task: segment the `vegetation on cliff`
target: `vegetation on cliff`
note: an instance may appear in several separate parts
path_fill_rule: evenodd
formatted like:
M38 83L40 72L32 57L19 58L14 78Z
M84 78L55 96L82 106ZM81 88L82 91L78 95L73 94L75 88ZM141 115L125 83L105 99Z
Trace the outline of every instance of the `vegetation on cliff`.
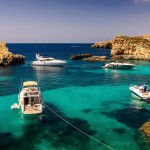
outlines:
M17 54L13 54L10 52L9 51L7 47L6 48L6 43L2 42L0 42L0 65L12 65L20 63L24 63L25 56Z

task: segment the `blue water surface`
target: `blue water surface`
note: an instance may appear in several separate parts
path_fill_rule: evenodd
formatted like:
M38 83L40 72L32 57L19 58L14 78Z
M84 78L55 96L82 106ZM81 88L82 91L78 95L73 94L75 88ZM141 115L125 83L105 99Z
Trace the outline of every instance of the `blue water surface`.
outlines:
M100 144L81 133L53 114L49 109L45 108L43 113L40 115L23 115L20 110L11 110L10 105L18 101L18 93L21 86L21 81L34 80L38 81L43 94L44 103L75 126L97 139L101 142L117 150L144 150L150 148L148 144L143 142L139 134L139 129L143 123L149 120L150 116L150 111L149 104L132 99L129 89L130 84L150 83L150 62L137 61L133 61L137 66L131 70L114 70L104 69L101 67L104 62L73 61L69 59L71 55L80 53L89 53L95 55L106 55L109 60L110 58L110 50L98 49L93 49L90 44L76 44L8 44L9 51L13 53L18 53L26 56L25 64L0 67L0 99L1 103L0 108L0 145L1 149L12 150L24 150L28 149L37 150L80 150L84 149L89 150L106 150L108 148ZM54 67L32 66L30 62L35 60L35 53L39 53L43 55L60 59L66 60L67 64L63 67Z

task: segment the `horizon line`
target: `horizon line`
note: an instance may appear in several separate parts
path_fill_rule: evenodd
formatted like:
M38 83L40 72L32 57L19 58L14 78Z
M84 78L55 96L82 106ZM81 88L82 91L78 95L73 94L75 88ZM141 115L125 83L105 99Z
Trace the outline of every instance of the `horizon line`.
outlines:
M69 43L61 42L57 42L59 43L55 42L51 43L47 42L43 42L39 43L35 42L31 43L33 42L17 42L19 43L15 42L7 42L9 43L4 42L7 44L91 44L96 42L82 42L84 43L80 42L74 42L76 43L72 42L67 42Z

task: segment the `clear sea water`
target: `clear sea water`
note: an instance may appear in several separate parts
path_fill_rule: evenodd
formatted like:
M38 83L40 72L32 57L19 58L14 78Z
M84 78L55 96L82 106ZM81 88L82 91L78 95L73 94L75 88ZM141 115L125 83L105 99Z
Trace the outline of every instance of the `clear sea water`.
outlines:
M143 83L150 84L150 62L134 61L136 67L131 70L116 70L102 69L101 65L105 62L72 61L69 59L72 54L83 53L90 53L94 55L107 55L109 60L110 50L91 49L91 44L7 44L9 50L14 53L18 53L26 56L26 63L21 65L2 67L0 67L0 149L5 150L83 150L107 150L107 148L87 137L67 124L51 112L46 107L41 115L23 115L20 110L11 110L10 108L11 104L16 103L21 82L21 77L23 81L32 80L38 80L41 88L45 104L74 125L85 132L102 142L117 150L143 150L150 149L149 145L143 142L140 137L138 131L142 124L150 119L150 109L149 104L132 99L129 89L129 84L138 84ZM31 61L35 60L35 52L48 56L66 60L67 64L63 67L42 67L30 65Z

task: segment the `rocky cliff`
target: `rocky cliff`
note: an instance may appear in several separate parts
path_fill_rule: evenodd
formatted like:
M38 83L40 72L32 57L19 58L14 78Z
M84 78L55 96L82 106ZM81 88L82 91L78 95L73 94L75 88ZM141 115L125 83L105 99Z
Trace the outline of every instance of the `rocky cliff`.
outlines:
M24 63L24 61L25 57L21 55L17 54L13 54L10 52L9 51L7 47L6 48L6 43L2 42L0 42L0 65L12 65L20 63Z
M115 59L130 59L137 60L150 60L150 34L148 35L147 33L147 35L132 37L119 35L115 37L112 41L112 44L111 57Z
M111 50L111 57L114 59L123 59L140 60L150 60L150 34L146 34L142 36L137 36L133 37L118 35L112 40L110 41L98 42L93 45L93 47L100 48L104 48L104 45L111 45L110 44L111 42L112 47L110 48ZM108 46L105 46L106 47Z
M112 47L112 41L110 40L107 41L97 42L92 45L93 48L98 48L111 49Z

